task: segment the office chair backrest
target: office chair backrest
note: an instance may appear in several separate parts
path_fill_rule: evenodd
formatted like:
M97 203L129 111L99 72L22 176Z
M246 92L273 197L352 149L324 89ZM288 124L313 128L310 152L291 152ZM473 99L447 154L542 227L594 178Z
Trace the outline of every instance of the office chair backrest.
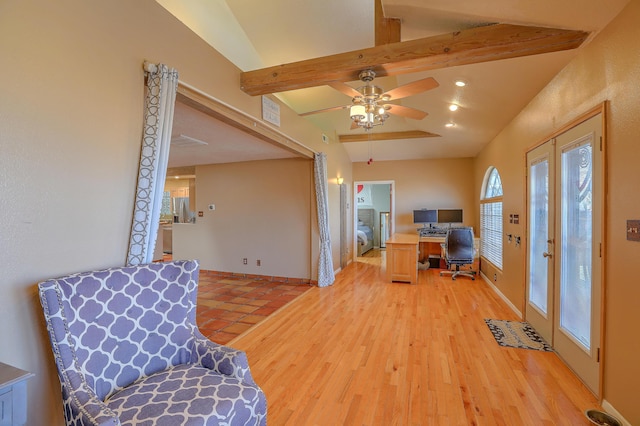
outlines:
M448 259L464 259L473 261L474 257L474 241L473 228L469 227L462 227L458 228L453 228L449 229L446 239L447 255Z

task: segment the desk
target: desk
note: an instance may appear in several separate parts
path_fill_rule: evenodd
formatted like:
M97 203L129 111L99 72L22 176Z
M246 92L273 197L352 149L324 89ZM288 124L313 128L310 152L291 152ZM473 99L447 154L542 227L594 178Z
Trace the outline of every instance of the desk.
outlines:
M439 258L443 257L441 244L445 244L445 236L430 236L426 237L419 237L419 259L420 263L424 263L431 256L436 256Z
M387 279L390 281L399 281L413 283L417 283L417 263L419 236L416 234L394 234L390 239L386 241Z

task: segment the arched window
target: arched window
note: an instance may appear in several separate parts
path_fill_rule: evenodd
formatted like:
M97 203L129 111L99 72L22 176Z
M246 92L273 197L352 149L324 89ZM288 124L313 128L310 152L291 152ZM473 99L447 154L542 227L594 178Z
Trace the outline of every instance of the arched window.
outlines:
M503 232L502 209L502 199L503 193L500 175L495 167L490 167L486 172L480 203L480 255L496 266L497 268L502 269L502 238Z

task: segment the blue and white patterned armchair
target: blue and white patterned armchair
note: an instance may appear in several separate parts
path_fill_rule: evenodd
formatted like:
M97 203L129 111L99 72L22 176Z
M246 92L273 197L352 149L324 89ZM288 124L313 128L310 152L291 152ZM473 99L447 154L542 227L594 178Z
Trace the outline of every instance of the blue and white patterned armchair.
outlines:
M211 342L200 333L196 325L196 302L199 267L197 261L173 261L76 274L39 283L39 291L61 385L65 419L68 425L266 425L266 396L252 378L245 353Z

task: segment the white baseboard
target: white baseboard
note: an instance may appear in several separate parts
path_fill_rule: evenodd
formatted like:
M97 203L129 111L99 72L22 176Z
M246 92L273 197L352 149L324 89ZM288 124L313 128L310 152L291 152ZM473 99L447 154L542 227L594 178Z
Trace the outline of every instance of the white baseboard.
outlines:
M602 407L604 411L613 416L617 419L625 426L632 426L631 423L624 418L607 400L603 400L602 403Z
M484 273L480 272L479 276L480 275L488 286L508 305L510 309L514 311L517 315L521 320L523 317L522 312L503 294L491 281Z

